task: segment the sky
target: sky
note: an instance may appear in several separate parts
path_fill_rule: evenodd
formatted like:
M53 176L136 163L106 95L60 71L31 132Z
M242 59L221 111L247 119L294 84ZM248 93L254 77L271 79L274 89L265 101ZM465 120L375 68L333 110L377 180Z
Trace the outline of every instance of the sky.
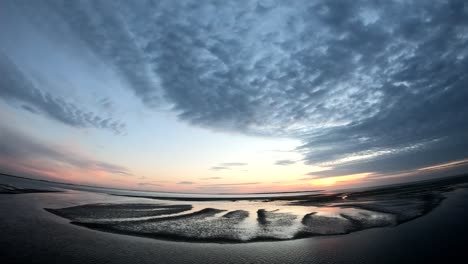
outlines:
M210 1L127 1L119 0L67 1L49 0L39 1L5 0L0 3L0 172L55 181L141 190L209 193L294 191L372 186L420 180L468 172L468 3L464 1L340 1L318 0L276 1L272 0Z

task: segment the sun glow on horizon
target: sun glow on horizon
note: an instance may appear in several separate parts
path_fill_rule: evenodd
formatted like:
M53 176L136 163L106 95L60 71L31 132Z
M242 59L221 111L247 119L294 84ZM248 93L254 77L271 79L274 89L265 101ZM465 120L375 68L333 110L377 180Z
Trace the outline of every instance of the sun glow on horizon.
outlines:
M348 175L339 176L322 178L312 179L310 182L311 185L327 187L337 185L343 183L348 183L359 180L367 177L373 174L372 172L367 172L363 173L360 173Z

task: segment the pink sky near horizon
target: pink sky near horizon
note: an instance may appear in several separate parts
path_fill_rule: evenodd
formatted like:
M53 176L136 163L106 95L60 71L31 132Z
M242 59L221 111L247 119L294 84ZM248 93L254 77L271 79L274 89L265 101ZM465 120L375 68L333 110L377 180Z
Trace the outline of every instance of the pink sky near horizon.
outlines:
M123 189L147 191L180 192L209 193L244 193L267 192L284 192L343 189L370 186L376 186L380 185L379 178L403 178L409 182L418 180L418 178L410 176L416 176L422 172L428 170L442 173L441 175L448 176L443 174L445 170L468 165L468 159L451 162L388 175L378 175L371 172L312 179L308 180L286 180L282 182L258 183L253 182L249 183L234 183L236 182L224 183L216 186L217 183L195 182L188 184L148 178L143 184L138 184L136 179L143 177L132 175L118 175L96 168L73 168L48 164L44 161L36 160L31 160L20 162L16 160L0 159L0 167L5 172L15 173L16 176L24 176L39 179L44 179L57 182ZM432 176L437 178L437 174Z

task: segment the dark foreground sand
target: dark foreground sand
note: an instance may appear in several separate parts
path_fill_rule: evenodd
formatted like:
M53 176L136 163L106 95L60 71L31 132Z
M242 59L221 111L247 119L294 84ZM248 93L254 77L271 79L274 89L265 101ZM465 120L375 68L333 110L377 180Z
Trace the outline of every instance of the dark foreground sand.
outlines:
M424 216L396 226L365 230L345 235L315 237L284 241L243 243L239 244L194 243L175 241L165 241L147 238L102 232L79 226L70 224L69 220L47 212L42 208L63 208L100 202L105 203L145 203L147 199L116 197L100 194L73 191L61 193L32 193L17 195L2 195L0 201L0 254L2 263L413 263L419 263L430 260L448 263L451 258L458 257L465 258L468 238L468 192L465 188L445 193L446 198L440 205Z

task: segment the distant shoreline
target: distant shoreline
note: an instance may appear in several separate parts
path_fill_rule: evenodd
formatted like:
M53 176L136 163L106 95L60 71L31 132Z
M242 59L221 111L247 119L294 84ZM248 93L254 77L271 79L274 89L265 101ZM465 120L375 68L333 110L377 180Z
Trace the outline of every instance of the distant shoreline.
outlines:
M35 181L45 182L50 183L67 185L74 186L78 186L92 188L98 188L114 190L128 191L139 192L153 192L157 193L180 194L185 194L208 195L243 195L254 194L252 195L261 194L282 194L303 193L309 193L320 192L324 191L323 189L313 190L292 191L288 192L265 192L243 193L207 193L185 192L174 192L166 191L144 190L127 189L110 187L98 186L79 184L60 182L48 180L31 178L29 177L14 175L0 172L0 176L4 176L17 178Z
M14 175L0 172L0 176L4 176L34 181L56 184L79 187L103 189L113 191L111 190L123 191L156 193L182 195L198 195L201 197L168 196L134 195L125 195L110 193L112 195L139 198L145 198L165 200L186 201L194 201L233 200L247 200L278 199L302 198L311 197L319 197L328 196L323 193L326 190L293 191L295 192L269 192L247 193L205 193L183 192L154 191L144 190L138 190L117 188L97 186L78 184L59 182ZM463 182L465 177L468 177L468 174L461 174L457 175L436 178L402 183L368 187L363 187L361 191L356 191L356 188L350 189L335 190L331 192L335 194L344 194L349 192L358 193L379 191L415 185L437 183L446 181L450 182L457 181ZM234 195L231 197L210 197L217 195ZM264 194L266 196L242 197L244 195L261 195ZM277 196L281 194L301 194L299 195ZM203 195L207 195L209 197L203 197ZM268 194L275 195L273 196L268 196Z

